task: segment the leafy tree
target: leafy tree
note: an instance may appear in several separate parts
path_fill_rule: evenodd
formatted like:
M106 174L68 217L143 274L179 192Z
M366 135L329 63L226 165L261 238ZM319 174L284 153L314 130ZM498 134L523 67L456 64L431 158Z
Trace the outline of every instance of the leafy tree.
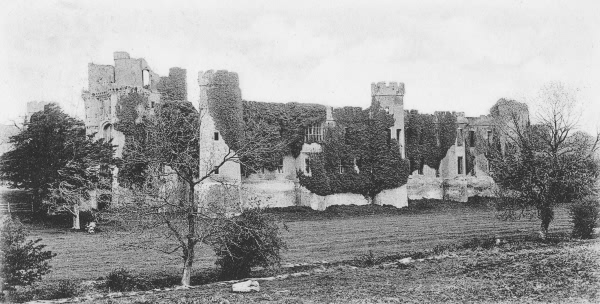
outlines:
M92 135L86 136L84 123L66 114L55 104L50 104L45 106L44 110L33 114L28 124L16 135L10 138L10 142L14 145L14 149L1 156L0 163L0 173L3 178L11 182L13 187L32 190L34 203L39 211L43 202L55 210L70 212L73 216L73 228L79 229L79 222L78 217L80 203L89 198L89 191L96 189L101 181L100 169L114 165L113 152L113 145L101 139L93 140Z
M523 109L516 103L507 103L507 109L501 117L497 117L498 121L496 128L499 135L493 148L489 154L492 177L500 187L499 196L504 198L502 208L505 218L512 218L533 212L541 219L541 233L544 237L554 216L554 207L563 203L570 203L596 193L596 184L600 171L596 156L596 152L600 138L600 133L594 137L576 131L577 123L576 100L561 84L552 84L542 89L541 99L542 105L536 114L537 124L530 125L523 117Z
M3 283L7 289L11 289L15 286L30 285L36 281L40 280L42 276L50 272L50 268L48 261L55 256L51 251L44 251L45 245L38 244L42 239L26 241L27 233L21 223L17 220L5 219L0 236L0 250L1 256L0 273Z
M213 163L207 164L205 170L199 170L204 163L200 161L200 130L206 110L199 113L190 102L162 102L155 107L154 114L145 116L140 123L144 124L147 136L139 144L133 136L130 144L126 145L124 153L128 153L128 158L123 160L127 165L146 164L147 177L142 185L138 183L127 183L131 186L120 200L120 204L110 209L107 216L113 216L132 232L136 233L139 241L136 245L159 250L165 253L180 252L183 260L181 285L189 285L196 253L196 247L200 244L210 245L212 240L225 231L225 227L235 219L230 216L232 210L228 206L211 203L217 193L197 195L195 189L198 184L207 181L215 182L226 192L231 187L236 187L227 181L219 179L214 173L227 163L238 163L242 158L251 154L261 155L272 145L265 145L261 138L248 134L249 142L242 139L237 141L237 149L224 151L223 155ZM228 193L220 193L226 198Z

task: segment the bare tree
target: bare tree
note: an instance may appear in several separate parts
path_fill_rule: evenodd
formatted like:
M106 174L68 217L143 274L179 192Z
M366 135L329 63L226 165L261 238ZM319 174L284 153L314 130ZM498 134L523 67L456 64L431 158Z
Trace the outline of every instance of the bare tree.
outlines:
M495 144L489 155L492 175L500 187L499 195L503 200L502 209L506 218L519 217L534 211L541 221L541 233L545 238L550 224L554 217L554 206L563 203L569 203L595 193L597 180L600 171L596 155L600 138L600 132L593 136L577 130L579 117L576 108L577 104L573 94L560 84L550 84L541 89L540 104L535 114L536 122L530 125L518 103L507 103L502 113L496 113L497 119Z
M206 112L199 112L188 102L164 102L157 107L153 116L146 117L143 121L146 132L145 136L130 139L127 150L128 158L123 162L134 163L143 163L146 167L146 179L144 185L135 185L121 192L118 206L112 206L111 214L116 215L130 230L141 232L143 238L140 246L148 246L166 253L182 252L183 266L181 284L185 286L190 284L192 269L198 244L207 244L231 222L231 210L241 210L239 204L238 181L222 178L215 173L232 164L240 165L240 158L257 157L273 149L273 143L267 144L271 140L247 134L244 138L237 139L236 150L228 149L212 156L201 155L200 127L202 122L207 120ZM216 191L198 193L196 186L208 183L218 186ZM228 199L232 194L235 199Z

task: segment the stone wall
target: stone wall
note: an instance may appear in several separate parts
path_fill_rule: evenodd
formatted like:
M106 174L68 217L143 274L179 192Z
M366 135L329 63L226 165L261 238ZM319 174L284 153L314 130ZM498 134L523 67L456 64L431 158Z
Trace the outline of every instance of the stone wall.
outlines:
M187 101L187 85L186 81L187 77L187 73L185 69L175 67L170 69L168 77L160 77L160 80L156 83L156 88L161 94L164 101Z

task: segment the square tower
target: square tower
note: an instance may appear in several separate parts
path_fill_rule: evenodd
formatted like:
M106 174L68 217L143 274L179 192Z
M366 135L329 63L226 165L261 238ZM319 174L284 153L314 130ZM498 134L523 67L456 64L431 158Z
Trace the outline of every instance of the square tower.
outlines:
M394 120L394 124L389 132L392 139L397 139L399 143L401 154L403 158L405 157L404 116L403 98L405 90L404 87L404 83L390 82L389 83L383 82L371 83L372 100L378 102L385 111L393 116Z

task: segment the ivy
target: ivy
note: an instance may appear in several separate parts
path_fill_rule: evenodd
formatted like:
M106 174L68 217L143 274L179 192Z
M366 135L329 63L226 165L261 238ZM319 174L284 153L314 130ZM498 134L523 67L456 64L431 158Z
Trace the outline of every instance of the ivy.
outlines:
M142 131L143 134L143 125L140 123L145 112L148 102L148 98L136 92L132 92L119 98L116 108L116 116L117 120L114 125L114 129L122 133L126 136L134 136Z
M229 147L233 149L239 148L245 141L252 141L256 144L256 138L265 139L257 143L264 146L256 149L262 153L252 153L252 156L243 156L241 160L246 172L253 172L259 168L274 170L278 165L283 156L291 154L294 158L299 155L304 143L304 134L306 127L312 124L319 124L324 122L326 118L326 110L325 106L313 104L287 103L273 103L250 101L241 101L237 93L226 86L215 86L209 88L208 96L209 96L208 108L218 130Z
M187 101L187 97L186 70L179 68L171 68L168 77L161 77L157 85L157 89L161 94L161 102L172 101Z
M148 164L140 160L136 161L133 160L131 151L135 150L137 145L144 145L146 140L146 128L143 122L148 100L146 97L136 92L132 92L120 98L117 104L116 111L117 122L114 124L114 128L125 135L125 143L123 149L122 162L119 167L118 178L120 185L128 187L134 185L140 185L145 181Z
M383 190L396 188L402 185L406 184L409 173L408 162L401 158L399 143L394 139L390 139L388 131L394 124L394 118L382 109L375 100L370 108L363 110L359 108L348 107L334 110L335 125L327 127L322 146L322 153L314 153L310 155L310 164L311 174L307 175L300 171L298 175L300 184L312 192L321 195L326 195L338 193L356 193L372 199Z
M241 146L244 138L243 113L241 99L239 91L229 86L221 85L223 86L211 86L207 88L208 104L208 109L210 114L214 121L216 127L227 144L231 149L236 150ZM226 75L215 74L215 77L226 77Z
M454 114L449 112L439 112L433 115L429 114L419 114L415 109L405 113L405 139L406 145L405 149L407 157L411 163L411 171L416 170L418 165L422 163L437 170L441 161L445 156L449 148L456 143L457 129L456 118Z

